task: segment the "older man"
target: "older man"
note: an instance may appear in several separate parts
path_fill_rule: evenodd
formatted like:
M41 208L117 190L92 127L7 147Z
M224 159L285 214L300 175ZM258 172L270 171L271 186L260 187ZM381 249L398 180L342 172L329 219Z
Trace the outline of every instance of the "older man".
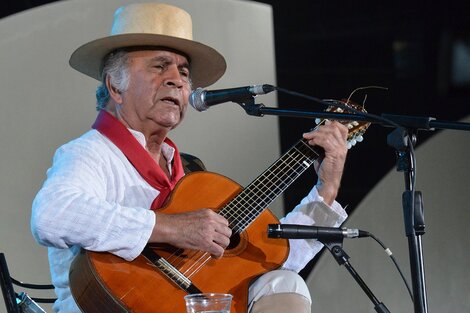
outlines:
M128 5L117 10L110 36L93 41L78 48L72 55L70 63L73 68L102 82L97 91L98 116L92 130L57 149L43 186L33 202L32 231L38 242L49 247L49 255L52 279L58 298L53 309L58 312L80 312L69 287L69 272L72 261L82 248L89 251L105 251L131 262L138 257L148 243L165 243L177 248L206 252L216 259L221 258L230 242L232 231L226 218L210 209L202 208L171 214L155 210L165 204L171 191L184 175L181 159L176 145L168 138L168 134L183 121L191 88L207 86L217 81L225 71L225 60L217 51L192 39L192 28L190 15L179 8L165 4L148 3ZM309 144L321 146L326 153L317 169L319 182L302 201L282 222L339 226L347 216L336 200L347 151L346 144L347 129L339 123L329 122L315 131L303 135ZM251 312L285 312L287 307L292 312L310 312L310 296L303 280L296 274L321 248L321 243L311 240L292 241L289 255L281 270L271 271L261 276L250 286L247 310Z

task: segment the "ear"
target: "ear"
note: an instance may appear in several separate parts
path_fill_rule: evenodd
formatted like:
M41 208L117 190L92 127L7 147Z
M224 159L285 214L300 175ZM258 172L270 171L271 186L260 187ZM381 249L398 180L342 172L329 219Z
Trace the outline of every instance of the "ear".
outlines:
M121 104L122 102L122 96L121 91L116 88L116 87L112 85L109 74L107 74L105 81L106 86L110 95L110 98L115 102Z

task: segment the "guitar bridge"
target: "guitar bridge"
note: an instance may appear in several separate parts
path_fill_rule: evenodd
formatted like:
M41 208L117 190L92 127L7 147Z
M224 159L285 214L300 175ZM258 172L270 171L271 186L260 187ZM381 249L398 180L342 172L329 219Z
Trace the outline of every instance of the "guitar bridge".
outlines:
M154 265L169 279L181 289L185 291L190 294L198 293L202 293L188 278L166 260L156 253L149 247L145 247L142 254L145 257Z

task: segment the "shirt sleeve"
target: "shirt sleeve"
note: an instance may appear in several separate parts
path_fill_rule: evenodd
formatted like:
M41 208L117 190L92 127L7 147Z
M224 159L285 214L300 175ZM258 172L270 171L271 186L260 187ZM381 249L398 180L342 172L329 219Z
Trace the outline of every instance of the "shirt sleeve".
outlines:
M32 207L31 229L36 240L42 245L65 249L77 245L92 251L108 251L127 260L132 260L140 254L150 237L155 221L155 212L142 207L127 207L120 205L118 201L107 201L107 192L111 187L112 181L106 178L110 177L108 161L91 146L76 144L60 147L54 157L52 167L48 170L46 181L34 199Z
M325 203L315 187L314 187L306 197L292 211L279 221L283 224L289 224L310 225L330 227L338 227L347 219L347 214L340 204L336 201L330 206ZM321 242L315 239L289 239L290 249L287 261L282 266L286 269L298 272L303 269L308 262L322 249L323 245Z

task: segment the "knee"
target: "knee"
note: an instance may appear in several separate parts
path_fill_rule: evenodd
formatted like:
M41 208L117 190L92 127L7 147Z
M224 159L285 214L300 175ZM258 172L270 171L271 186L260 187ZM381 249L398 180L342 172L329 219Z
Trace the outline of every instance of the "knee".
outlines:
M286 293L293 293L303 295L311 304L311 297L307 286L303 278L295 272L286 270L275 270L264 274L255 281L250 288L250 292L253 301L260 297L273 294Z
M276 270L265 274L267 275L267 279L272 281L275 285L276 289L280 292L291 293L299 293L305 296L310 299L308 288L303 278L297 273L292 271L286 270Z

